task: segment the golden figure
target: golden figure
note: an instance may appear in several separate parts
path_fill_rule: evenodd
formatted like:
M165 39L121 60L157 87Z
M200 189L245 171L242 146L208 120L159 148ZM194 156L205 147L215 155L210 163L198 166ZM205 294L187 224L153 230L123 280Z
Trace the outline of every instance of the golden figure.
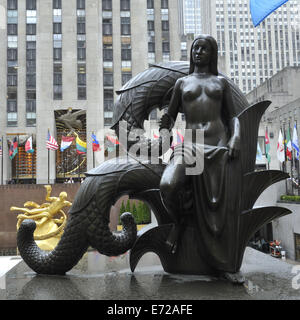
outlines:
M45 200L50 202L44 203L40 205L32 201L28 201L24 204L24 208L12 207L9 209L12 211L20 211L25 213L17 216L18 221L17 224L17 228L18 230L21 224L24 219L31 219L35 220L36 224L36 229L34 233L34 238L38 246L43 250L53 250L56 246L62 236L63 230L66 224L67 217L63 210L61 210L65 207L69 207L73 204L65 199L67 199L67 192L61 192L58 197L50 197L52 188L49 184L45 186L47 192Z

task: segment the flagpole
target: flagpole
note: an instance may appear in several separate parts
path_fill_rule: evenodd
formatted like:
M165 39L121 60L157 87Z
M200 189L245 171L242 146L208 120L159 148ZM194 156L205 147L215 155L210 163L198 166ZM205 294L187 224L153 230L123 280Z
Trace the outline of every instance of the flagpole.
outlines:
M50 163L50 150L48 147L48 185L50 182L49 183L50 179L50 174L49 176L50 167L49 169ZM48 137L49 135L49 127L48 129Z
M291 149L291 166L290 171L291 169L291 174L292 190L292 195L294 195L294 191L293 178L293 152ZM290 119L289 121L289 125L288 130L289 130L289 134L290 144L291 142L291 138L290 123Z
M2 137L2 142L1 140L2 146L2 152L1 167L1 183L3 186L3 173L4 175L3 170L3 166L4 168L3 161L3 157L4 153L3 146L3 135Z
M267 161L267 168L269 171L270 167L269 162L269 158L267 157L266 146L266 135L264 140L265 144L265 150ZM268 137L268 129L266 125L266 131Z
M92 145L93 155L93 168L95 168L95 152L93 147ZM91 133L94 135L94 132Z
M17 135L17 142L18 148L17 163L17 183L19 183L19 154L20 156L19 147L19 135Z
M299 162L300 159L298 158L297 174L298 191L298 195L300 195L299 180L299 172L300 170L299 171L300 160ZM295 121L296 129L298 135L297 120L295 120Z

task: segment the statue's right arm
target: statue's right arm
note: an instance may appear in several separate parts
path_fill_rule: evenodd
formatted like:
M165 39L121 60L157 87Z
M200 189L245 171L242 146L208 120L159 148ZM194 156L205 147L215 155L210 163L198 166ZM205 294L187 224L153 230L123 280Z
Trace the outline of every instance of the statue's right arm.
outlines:
M181 78L176 81L170 101L167 113L163 115L160 121L160 130L163 129L167 129L171 131L173 127L177 117L180 108L181 102L181 88L182 80Z

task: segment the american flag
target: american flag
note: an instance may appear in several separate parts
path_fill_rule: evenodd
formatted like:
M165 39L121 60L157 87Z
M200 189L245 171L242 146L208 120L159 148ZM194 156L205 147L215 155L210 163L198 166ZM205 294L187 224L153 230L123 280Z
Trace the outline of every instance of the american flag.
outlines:
M48 150L57 150L59 147L55 139L51 136L49 130L48 132L48 137L46 142L46 146Z

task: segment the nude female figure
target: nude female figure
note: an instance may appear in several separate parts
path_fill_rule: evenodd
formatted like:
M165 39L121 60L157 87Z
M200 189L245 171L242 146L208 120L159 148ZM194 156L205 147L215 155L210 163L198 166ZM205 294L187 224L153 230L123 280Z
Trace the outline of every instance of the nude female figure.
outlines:
M217 202L220 189L220 182L223 177L218 177L223 171L219 169L225 162L238 155L240 140L240 130L238 118L234 116L234 109L230 86L225 78L218 74L217 65L217 57L218 51L217 44L214 38L206 35L201 35L195 39L191 47L190 66L190 71L188 76L178 79L175 85L172 97L168 108L168 112L162 117L160 124L160 129L167 129L171 130L177 117L179 110L185 114L186 124L186 129L192 130L192 146L193 152L197 149L196 132L199 129L204 131L204 146L210 147L210 155L212 155L211 149L214 149L216 155L220 149L226 150L226 161L222 160L223 164L217 163L221 156L216 156L214 165L216 169L212 168L205 174L209 176L209 188L208 192L211 196L211 203ZM173 218L175 222L175 227L171 232L167 241L170 246L172 251L175 252L178 235L183 217L184 192L191 176L186 175L186 170L187 164L179 158L173 157L164 172L160 184L161 196L167 210ZM193 192L201 192L201 190L193 190ZM204 149L204 159L207 153ZM204 162L204 172L207 170Z

